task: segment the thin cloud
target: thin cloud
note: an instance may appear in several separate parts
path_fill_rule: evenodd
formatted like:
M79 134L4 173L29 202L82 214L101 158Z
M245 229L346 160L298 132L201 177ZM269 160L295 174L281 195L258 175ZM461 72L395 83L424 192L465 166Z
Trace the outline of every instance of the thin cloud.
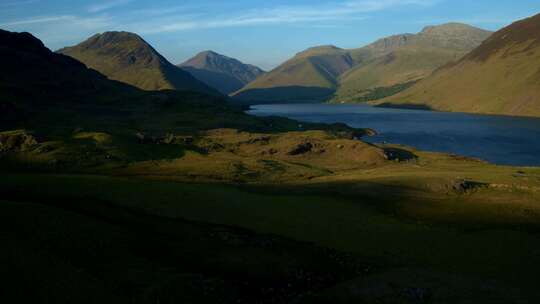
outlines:
M10 27L15 26L26 25L42 23L47 23L63 21L72 20L76 19L77 18L73 16L69 16L65 15L67 16L44 16L36 17L25 19L8 22L0 24L0 26L5 27Z
M133 2L133 0L109 0L109 1L101 3L96 4L88 7L87 11L91 13L96 13L111 9L117 7L129 4L131 2Z
M151 29L142 31L147 34L213 28L236 27L261 25L284 24L314 22L337 20L367 18L357 15L361 14L380 11L400 6L414 5L415 6L426 6L433 5L440 0L353 0L331 4L327 4L315 6L279 6L271 8L251 10L233 17L225 16L205 19L201 18L190 20L183 20L179 21L169 20L163 24L158 26L146 27Z
M0 25L1 28L12 31L20 32L25 31L30 32L45 42L50 48L59 48L95 33L98 31L107 30L114 26L111 19L107 16L87 17L83 17L68 15L60 16L41 16L8 22Z
M21 6L32 4L37 2L37 0L29 0L25 1L15 1L0 3L0 7L3 8L9 8Z

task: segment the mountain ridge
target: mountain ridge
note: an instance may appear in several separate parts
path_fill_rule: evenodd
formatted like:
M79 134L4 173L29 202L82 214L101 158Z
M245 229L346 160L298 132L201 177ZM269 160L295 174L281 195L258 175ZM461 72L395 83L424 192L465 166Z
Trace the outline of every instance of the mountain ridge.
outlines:
M405 104L413 104L426 106L436 110L496 114L532 116L540 116L540 14L516 22L498 31L480 45L458 61L440 68L429 77L397 95L384 99L376 104L400 105Z
M391 87L417 81L429 75L433 70L447 63L458 59L479 44L492 33L466 24L456 23L447 23L442 25L426 27L420 32L416 34L405 33L381 38L365 46L354 49L344 49L331 45L326 45L309 48L299 53L276 68L240 90L233 95L236 99L244 102L255 101L272 101L277 102L283 98L287 101L299 99L316 98L311 101L326 101L333 96L333 101L354 101L354 97L361 96L370 89L382 87ZM302 96L294 96L293 91L289 90L292 95L277 94L272 96L272 89L281 92L286 91L288 87L298 87L308 90L312 88L323 92L318 96L313 96L309 94ZM263 89L269 92L267 97L261 99L251 92L259 92Z

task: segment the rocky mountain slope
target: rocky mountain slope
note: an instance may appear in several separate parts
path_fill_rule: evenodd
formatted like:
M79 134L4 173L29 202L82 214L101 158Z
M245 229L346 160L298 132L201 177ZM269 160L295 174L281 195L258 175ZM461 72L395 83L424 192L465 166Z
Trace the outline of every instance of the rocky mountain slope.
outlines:
M495 33L480 46L454 64L450 64L438 70L434 74L407 90L382 102L400 105L398 104L417 104L439 110L499 114L535 116L540 116L540 14L533 17L519 21Z
M197 79L218 90L225 95L235 92L254 80L259 76L265 72L253 65L243 63L236 59L232 58L210 51L205 51L198 54L194 57L179 65L179 67L193 75Z
M217 95L219 93L196 79L190 74L175 66L168 61L143 39L135 34L127 32L106 32L91 37L78 45L61 49L59 53L70 56L84 63L89 67L98 71L111 79L123 82L137 87L144 90L162 90L166 89L183 90L189 90Z

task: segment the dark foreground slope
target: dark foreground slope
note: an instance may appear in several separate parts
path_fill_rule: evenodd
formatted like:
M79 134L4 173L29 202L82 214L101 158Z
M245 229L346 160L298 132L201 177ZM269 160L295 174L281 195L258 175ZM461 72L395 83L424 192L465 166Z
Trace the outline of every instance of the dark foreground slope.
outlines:
M400 94L383 102L396 105L403 104L417 104L424 105L437 110L497 114L533 116L540 116L540 14L536 16L519 21L497 32L477 48L458 62L444 67L440 69L430 77Z
M135 34L126 32L107 32L102 34L98 34L75 46L64 48L57 52L73 57L89 67L98 71L111 79L121 81L145 90L162 90L166 89L183 90L188 90L217 95L216 91L196 79L188 73L170 63L142 38Z
M228 95L240 89L257 78L259 76L265 72L255 66L243 63L235 59L210 51L206 51L198 54L194 57L179 65L183 69L191 73L194 77L212 87L217 89L223 94Z

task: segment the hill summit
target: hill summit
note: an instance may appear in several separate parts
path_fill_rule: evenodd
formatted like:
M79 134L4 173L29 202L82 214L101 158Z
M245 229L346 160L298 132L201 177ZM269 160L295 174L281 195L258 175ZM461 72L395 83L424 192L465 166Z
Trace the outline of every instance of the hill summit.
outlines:
M217 89L222 93L227 95L238 90L265 72L263 70L253 65L245 64L238 60L212 51L205 51L198 54L194 57L179 65L179 67L192 74L194 77L212 87Z
M218 95L216 91L196 79L188 73L170 63L149 44L139 36L133 33L125 32L107 32L100 34L96 34L78 45L61 49L57 52L70 56L84 63L89 67L98 71L111 79L116 80L135 86L144 90L162 90L166 89L183 90L189 90Z

